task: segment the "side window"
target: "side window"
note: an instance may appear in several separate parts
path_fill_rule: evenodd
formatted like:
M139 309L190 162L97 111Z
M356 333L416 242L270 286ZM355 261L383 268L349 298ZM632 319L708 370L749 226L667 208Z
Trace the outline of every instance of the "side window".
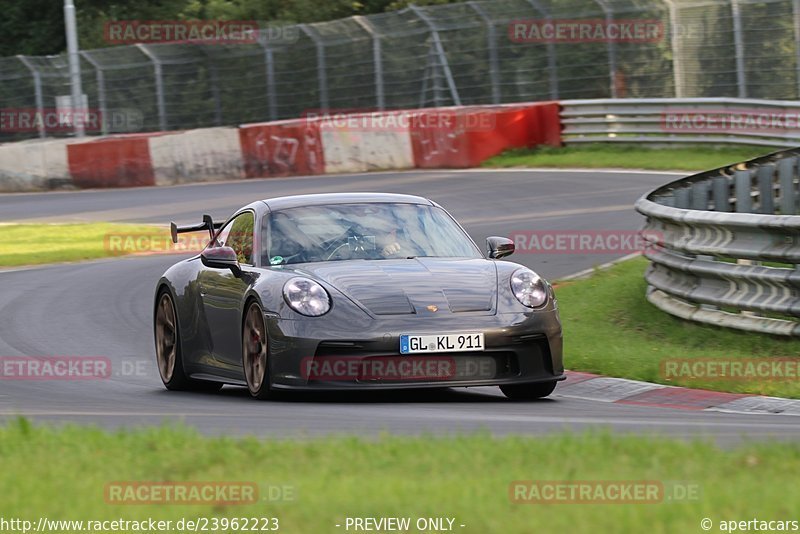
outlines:
M231 228L225 236L225 228L220 235L220 240L223 245L233 248L236 253L240 263L248 265L254 265L254 215L250 212L246 212L236 217L228 226Z

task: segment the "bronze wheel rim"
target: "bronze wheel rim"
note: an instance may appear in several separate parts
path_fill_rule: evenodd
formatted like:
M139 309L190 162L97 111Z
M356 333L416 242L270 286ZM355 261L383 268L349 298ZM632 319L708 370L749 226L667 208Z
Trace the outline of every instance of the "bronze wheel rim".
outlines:
M165 293L159 300L156 315L156 338L157 362L160 375L163 381L167 384L172 378L176 360L177 338L175 314L171 297Z
M248 387L252 393L257 393L262 387L266 372L267 356L267 342L265 325L263 316L258 305L254 304L249 307L245 320L243 334L243 363Z

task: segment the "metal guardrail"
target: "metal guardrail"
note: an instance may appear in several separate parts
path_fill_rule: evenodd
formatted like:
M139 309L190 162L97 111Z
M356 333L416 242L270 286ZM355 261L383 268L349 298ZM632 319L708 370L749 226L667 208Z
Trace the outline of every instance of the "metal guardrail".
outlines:
M780 335L800 336L800 167L800 149L791 149L684 178L661 187L639 199L634 208L648 218L642 234L649 245L643 255L652 262L644 276L648 284L647 299L663 311L688 320L744 330Z
M561 114L565 143L607 142L690 143L747 144L780 147L794 147L800 145L800 102L796 101L725 98L655 98L651 99L602 99L562 101L563 109Z

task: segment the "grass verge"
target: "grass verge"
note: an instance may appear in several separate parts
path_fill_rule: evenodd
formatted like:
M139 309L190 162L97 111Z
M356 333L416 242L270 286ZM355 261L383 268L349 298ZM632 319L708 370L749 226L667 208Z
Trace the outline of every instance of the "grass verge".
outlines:
M222 517L278 517L282 533L345 532L346 517L454 517L453 531L468 533L588 532L700 532L699 521L708 516L717 532L720 519L794 519L794 504L800 496L795 474L800 468L800 447L793 443L751 443L725 450L709 443L593 433L575 435L561 434L538 439L518 437L494 438L487 434L441 438L381 437L376 440L340 437L308 441L206 438L184 428L161 428L113 433L77 427L50 429L19 420L0 428L0 484L4 497L0 503L0 517L36 521L42 516L52 520L171 520ZM105 497L106 485L134 481L224 481L253 482L260 488L260 503L245 505L108 504ZM517 504L510 502L509 485L517 481L652 481L664 485L663 501L646 504ZM267 487L292 487L294 500L269 500Z
M0 267L5 267L86 260L127 254L137 252L162 252L169 249L172 245L168 230L154 226L105 223L84 223L79 224L4 224L0 226L3 238L0 242Z
M684 145L655 148L634 144L595 143L575 146L555 147L540 147L533 149L521 149L511 150L485 161L482 167L501 168L525 167L560 168L624 168L654 170L673 170L702 171L749 159L778 150L765 147L749 146L708 146Z
M777 357L796 358L800 353L800 341L789 338L756 334L687 322L661 311L646 301L644 274L647 262L644 258L635 258L594 274L588 279L559 283L556 291L564 330L565 362L568 369L660 383L712 390L800 398L800 383L797 379L727 380L689 378L669 381L662 373L661 362L671 359L723 359L727 361L763 358L773 360Z

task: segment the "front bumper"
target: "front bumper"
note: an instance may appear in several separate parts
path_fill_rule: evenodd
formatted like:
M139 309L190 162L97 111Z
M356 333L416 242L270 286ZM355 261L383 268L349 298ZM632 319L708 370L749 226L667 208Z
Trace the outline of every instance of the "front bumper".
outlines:
M329 329L324 319L296 320L267 316L270 370L274 388L304 390L344 390L363 389L370 390L504 385L556 381L565 379L562 355L562 334L557 309L536 312L487 315L451 314L434 317L401 316L375 320L368 328L358 325L349 329L340 323ZM460 352L400 355L400 334L453 334L483 332L485 350L478 352ZM458 371L436 375L413 373L408 375L364 373L363 369L374 369L373 362L383 369L401 366L405 359L418 361L433 360ZM309 369L336 369L331 363L343 360L360 364L350 368L360 371L309 373Z

